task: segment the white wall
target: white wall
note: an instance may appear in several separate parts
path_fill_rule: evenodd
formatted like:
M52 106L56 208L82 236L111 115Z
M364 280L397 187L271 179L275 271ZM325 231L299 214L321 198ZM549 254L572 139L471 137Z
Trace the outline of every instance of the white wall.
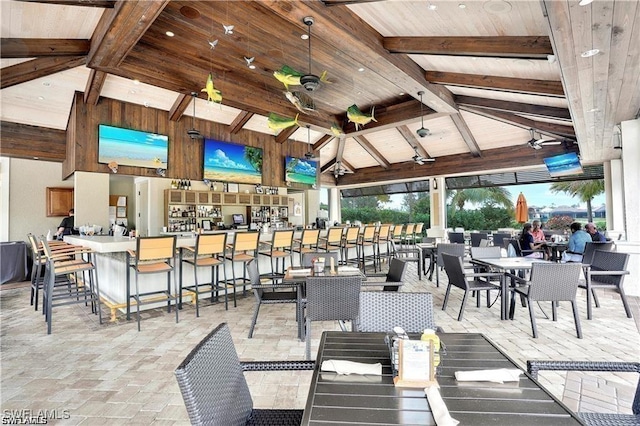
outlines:
M88 225L101 225L103 230L108 230L109 222L109 175L104 173L93 173L76 171L74 174L74 182L75 186L74 195L75 221L75 226Z
M618 251L623 251L631 254L628 268L630 275L625 278L625 291L631 295L640 296L640 166L640 124L640 119L621 122L622 136L622 152L624 191L624 207L625 231L627 244L618 244Z
M4 242L9 241L9 198L10 178L9 174L10 168L10 159L5 157L0 157L0 231L0 241Z
M7 206L2 205L2 216L8 215L8 239L12 241L27 241L27 234L32 233L37 236L46 235L49 229L55 232L63 217L46 217L46 187L74 187L73 179L62 180L62 163L12 158L8 160L9 167L9 202ZM3 160L2 165L8 162ZM3 188L5 183L3 177Z

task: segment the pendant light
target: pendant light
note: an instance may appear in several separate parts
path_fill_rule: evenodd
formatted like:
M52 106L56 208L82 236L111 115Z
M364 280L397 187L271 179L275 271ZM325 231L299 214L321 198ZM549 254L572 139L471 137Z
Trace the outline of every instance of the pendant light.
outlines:
M420 100L421 122L421 127L415 132L422 138L423 138L429 135L430 135L430 130L424 127L423 105L422 97L424 93L424 91L419 91L418 94L420 96Z
M195 105L197 96L197 92L191 92L191 93L193 100L193 109L192 124L192 128L186 131L189 137L189 138L195 140L195 139L199 139L201 136L200 132L196 129L195 128Z

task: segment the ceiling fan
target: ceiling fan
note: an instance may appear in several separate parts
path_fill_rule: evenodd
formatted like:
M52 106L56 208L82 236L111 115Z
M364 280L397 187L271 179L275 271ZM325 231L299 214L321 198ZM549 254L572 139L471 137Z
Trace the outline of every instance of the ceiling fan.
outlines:
M530 147L536 150L542 149L544 146L553 145L558 145L564 142L563 140L555 139L543 139L541 134L539 139L535 138L533 129L530 129L531 139L527 143Z
M310 137L310 125L306 124L307 132L308 151L309 152L305 153L305 158L308 160L313 160L317 158L314 152L313 153Z
M191 93L193 100L193 109L192 124L192 128L187 130L187 135L188 135L190 139L194 140L202 138L202 136L199 131L195 127L195 105L197 96L197 92L191 92Z
M428 162L434 162L436 158L424 157L419 154L417 146L413 146L413 147L415 154L412 158L412 159L414 163L419 165L423 165Z
M316 90L320 86L321 78L316 75L312 74L311 69L311 27L314 23L314 17L308 16L303 18L303 22L308 28L308 73L300 77L300 83L307 91L312 92Z
M423 138L430 135L431 133L428 129L424 127L424 123L423 108L422 96L424 95L424 91L419 91L418 94L420 96L420 100L421 122L421 127L415 132L422 138Z

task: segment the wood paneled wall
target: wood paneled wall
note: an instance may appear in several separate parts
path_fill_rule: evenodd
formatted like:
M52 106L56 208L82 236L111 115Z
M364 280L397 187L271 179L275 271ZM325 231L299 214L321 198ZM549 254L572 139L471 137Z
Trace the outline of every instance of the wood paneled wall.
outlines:
M107 164L98 164L98 125L102 124L168 135L169 139L169 152L166 178L187 178L193 180L203 180L203 139L193 140L188 137L187 130L192 127L192 117L184 116L177 122L169 120L167 111L136 105L102 97L96 105L84 104L82 93L76 91L67 130L67 158L63 164L63 173L65 178L78 171L110 173ZM222 141L263 148L263 160L262 183L267 186L285 186L284 175L284 156L289 155L302 158L307 150L305 143L292 141L277 143L274 136L246 130L242 130L234 134L230 133L227 125L196 119L195 126L203 136ZM154 169L125 166L119 166L118 173L137 176L156 176Z

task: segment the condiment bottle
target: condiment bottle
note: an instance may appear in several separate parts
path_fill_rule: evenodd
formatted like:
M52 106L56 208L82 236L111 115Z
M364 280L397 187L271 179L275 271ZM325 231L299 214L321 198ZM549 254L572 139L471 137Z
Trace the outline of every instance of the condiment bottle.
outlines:
M440 349L440 340L439 338L433 329L425 329L421 337L420 341L430 341L434 349L434 367L440 364L440 357L439 353Z

